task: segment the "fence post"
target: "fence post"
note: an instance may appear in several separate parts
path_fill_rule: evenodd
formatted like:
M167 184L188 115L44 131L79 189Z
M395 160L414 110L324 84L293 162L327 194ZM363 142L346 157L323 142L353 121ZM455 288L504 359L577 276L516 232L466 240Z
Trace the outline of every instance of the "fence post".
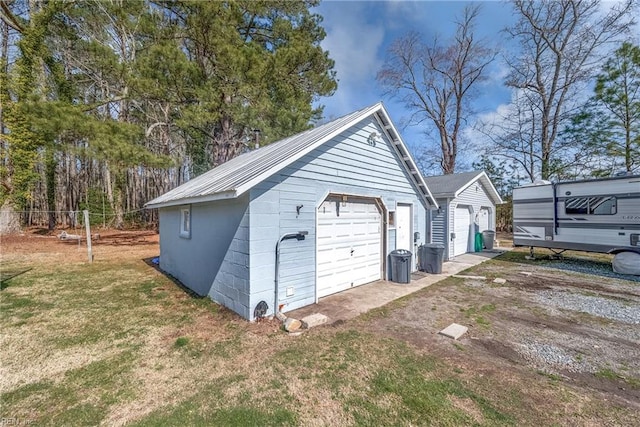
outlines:
M86 231L87 247L89 263L92 263L93 259L92 250L91 236L90 229L89 217L89 213L88 209L83 211L84 216L85 226Z

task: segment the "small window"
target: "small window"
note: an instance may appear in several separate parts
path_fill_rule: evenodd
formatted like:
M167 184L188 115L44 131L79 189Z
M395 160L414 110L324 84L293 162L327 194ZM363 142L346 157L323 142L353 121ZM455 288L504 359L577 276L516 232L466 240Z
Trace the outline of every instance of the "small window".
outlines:
M180 209L181 214L180 215L180 237L186 238L190 238L191 234L191 223L190 206L188 207L184 207Z
M617 209L616 198L612 196L602 196L598 197L574 197L565 199L565 214L584 215L613 215L617 213Z
M389 211L388 214L389 218L388 225L389 228L395 228L396 226L395 211Z

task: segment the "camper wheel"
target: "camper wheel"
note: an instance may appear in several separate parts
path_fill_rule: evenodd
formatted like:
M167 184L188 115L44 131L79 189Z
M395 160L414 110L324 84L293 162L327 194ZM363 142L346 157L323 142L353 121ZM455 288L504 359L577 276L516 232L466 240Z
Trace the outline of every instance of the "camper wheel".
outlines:
M640 253L633 251L621 251L616 253L613 259L612 264L613 271L620 274L631 275L636 275L640 276Z

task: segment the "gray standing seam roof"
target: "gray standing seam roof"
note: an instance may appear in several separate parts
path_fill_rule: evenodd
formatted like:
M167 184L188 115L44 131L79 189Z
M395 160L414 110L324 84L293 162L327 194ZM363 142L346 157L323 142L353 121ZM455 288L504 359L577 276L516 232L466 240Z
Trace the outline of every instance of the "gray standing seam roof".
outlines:
M374 113L381 111L386 116L382 103L378 103L327 123L238 156L148 202L145 207L152 208L212 200L237 197L258 182L281 169L287 165L354 124ZM430 199L432 203L436 204L420 174L413 173L416 183L423 193L423 197ZM393 143L402 146L400 151L406 151L399 138L392 135ZM415 167L415 163L412 159L404 161L411 172ZM393 126L389 123L383 123L387 132L393 133ZM408 156L408 152L402 154Z
M468 172L436 176L426 177L424 179L432 192L436 197L440 195L445 196L449 195L453 196L458 190L464 186L471 180L478 176L482 171L472 171Z
M474 180L478 178L484 183L496 204L501 204L503 202L490 180L484 171L473 171L469 172L427 177L423 178L435 198L454 198L460 190L464 188Z

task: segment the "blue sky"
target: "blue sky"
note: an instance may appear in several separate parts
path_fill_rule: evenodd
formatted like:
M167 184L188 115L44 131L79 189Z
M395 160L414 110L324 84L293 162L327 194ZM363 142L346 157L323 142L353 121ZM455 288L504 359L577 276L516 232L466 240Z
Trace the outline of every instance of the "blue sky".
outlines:
M406 143L416 157L426 144L433 143L433 136L425 135L425 128L409 127L403 125L410 114L398 101L384 95L375 78L384 63L388 46L395 40L411 31L419 31L428 42L436 35L445 42L455 31L455 20L470 2L460 1L418 1L400 0L372 1L324 0L314 11L324 17L323 25L328 35L321 44L334 60L338 81L338 91L331 97L320 98L319 103L325 106L324 115L326 119L336 118L382 100ZM499 54L488 70L488 79L479 86L479 96L474 103L473 108L477 115L490 122L499 118L508 108L511 98L511 92L503 83L508 70L503 58L519 46L501 31L513 23L512 5L507 1L484 1L473 3L482 5L476 24L476 35L498 50ZM484 142L482 136L468 127L461 132L477 145L466 152L459 153L456 171L470 170L472 162L476 159ZM631 34L634 43L640 43L640 19ZM616 0L602 2L603 12L609 9ZM589 97L593 88L585 88L584 95ZM426 172L441 173L437 169ZM470 117L470 123L476 117Z
M337 92L331 97L321 98L320 103L325 106L324 113L326 119L334 118L382 100L389 111L392 119L400 131L405 142L415 151L427 138L421 128L403 126L410 113L398 102L384 95L375 77L384 63L388 46L395 40L410 31L419 31L428 41L437 35L439 39L446 40L456 31L454 22L468 2L456 1L339 1L325 0L314 11L324 17L323 25L328 35L322 44L334 60L339 82ZM500 31L512 22L511 6L505 2L489 1L482 3L479 19L476 24L476 35L503 49L508 43ZM488 81L484 82L474 106L479 114L489 114L510 101L510 92L503 84L506 68L500 56L490 67ZM470 166L473 156L468 156L461 163L462 168Z

